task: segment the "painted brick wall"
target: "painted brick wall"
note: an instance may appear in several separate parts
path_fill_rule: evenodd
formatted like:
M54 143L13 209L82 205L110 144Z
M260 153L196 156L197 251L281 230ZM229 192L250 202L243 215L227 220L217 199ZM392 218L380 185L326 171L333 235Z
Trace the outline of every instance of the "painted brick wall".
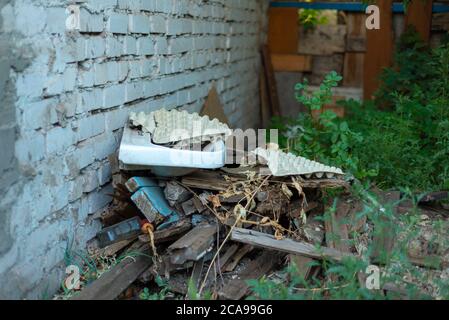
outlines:
M267 0L81 0L75 1L41 0L0 0L0 51L0 85L7 105L0 110L1 152L0 226L0 298L38 298L54 293L63 276L62 261L67 243L74 239L73 249L84 248L86 241L94 236L100 225L90 217L103 208L111 201L107 194L111 193L110 172L107 156L118 148L122 129L130 111L150 111L160 108L183 108L193 111L199 111L211 86L215 81L230 121L236 127L249 127L258 125L258 76L260 61L258 50L265 33ZM72 16L67 8L73 2ZM74 26L76 30L67 30L67 26Z

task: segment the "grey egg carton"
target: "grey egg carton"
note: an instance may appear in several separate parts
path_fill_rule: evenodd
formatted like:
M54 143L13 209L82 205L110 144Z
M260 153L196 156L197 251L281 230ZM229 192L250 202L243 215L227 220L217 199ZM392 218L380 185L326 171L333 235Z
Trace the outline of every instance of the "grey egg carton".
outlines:
M257 156L266 162L272 175L277 176L281 176L300 175L309 178L315 177L320 178L332 178L344 175L343 171L338 168L324 165L318 162L278 150L269 150L261 148L257 148L252 152Z
M168 111L163 109L154 112L154 116L156 124L156 128L153 135L153 142L162 144L203 137L219 136L222 135L227 136L231 134L231 130L227 125L220 122L216 119L210 120L208 116L201 117L196 113L191 114L186 111L172 110Z
M154 115L152 113L148 114L146 114L143 112L138 113L132 112L131 111L129 119L131 124L135 127L142 127L142 131L145 133L153 133L156 128L156 124L154 119Z
M203 141L209 141L221 136L224 138L232 133L230 129L227 125L220 122L216 119L210 120L208 116L200 116L196 113L189 113L186 111L160 109L149 114L141 113L137 114L131 114L130 118L131 122L134 126L142 126L143 131L151 133L153 142L157 144L168 144L183 141L190 141L190 143L197 143Z

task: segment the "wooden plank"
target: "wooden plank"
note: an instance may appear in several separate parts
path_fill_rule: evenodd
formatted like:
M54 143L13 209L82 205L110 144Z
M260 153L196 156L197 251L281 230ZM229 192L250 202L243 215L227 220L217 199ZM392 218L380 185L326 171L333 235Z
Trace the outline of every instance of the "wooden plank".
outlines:
M186 233L190 230L192 226L190 220L184 219L175 225L169 228L161 230L156 230L154 233L154 240L155 244L158 244L177 240L180 237ZM143 243L149 243L149 235L144 234L139 236L139 241Z
M238 228L234 228L231 234L231 239L240 242L272 250L277 250L279 251L297 255L302 255L311 258L320 259L324 259L328 258L337 261L342 261L343 258L350 257L354 257L354 255L334 249L326 247L324 247L317 249L314 245L304 242L295 241L291 239L276 240L274 236L267 234L250 230Z
M306 279L308 278L312 269L311 264L311 263L315 260L310 258L302 256L290 254L289 257L290 263L294 263L296 265L298 273L298 276L305 280Z
M328 219L325 220L324 225L325 223L326 239L326 245L330 248L336 249L344 252L351 253L350 248L348 243L349 237L348 226L344 222L349 212L350 208L349 204L343 199L339 199L336 206L335 212L332 210L330 210ZM331 274L329 278L332 282L337 280L336 274Z
M365 54L363 53L350 52L346 52L344 57L343 80L343 85L350 87L358 87L363 88L363 82L364 62Z
M71 300L113 300L132 284L140 275L150 267L152 263L152 259L148 256L149 252L149 246L144 246L139 251L142 255L134 256L123 260L109 271L105 273L98 279L82 290L79 295L72 297Z
M384 221L377 228L376 233L373 240L374 248L372 256L376 261L383 262L390 257L389 255L393 248L395 237L394 231L390 221L386 218L382 218L381 221ZM392 191L390 192L377 192L380 201L383 206L391 206L396 203L400 200L400 191ZM397 214L397 207L394 207L393 211L393 215Z
M366 52L366 28L365 24L366 18L366 14L362 13L357 13L350 12L346 13L347 17L347 21L346 25L347 29L346 48L346 52L357 52L362 53Z
M339 199L336 208L335 213L331 210L329 218L325 220L326 239L326 244L329 248L333 248L345 252L350 252L350 248L348 243L349 237L348 226L344 222L350 210L350 207L348 203L346 203L344 199Z
M405 17L405 27L406 29L413 26L420 35L423 41L428 42L430 38L430 34L432 21L432 10L433 0L413 0L409 5Z
M312 70L312 60L311 56L307 55L280 54L271 54L272 65L275 72L304 72Z
M218 257L219 262L219 266L220 270L223 270L224 267L237 251L239 247L239 245L238 244L234 244L230 246L223 255Z
M170 262L174 264L182 264L188 261L197 261L205 255L212 244L215 240L215 235L217 232L217 225L200 224L167 248L170 256Z
M261 108L260 112L262 128L268 128L272 117L270 109L270 104L267 90L267 86L266 79L264 71L261 71L260 74L259 84L260 88L260 104Z
M217 91L215 86L214 84L209 92L209 93L205 103L202 110L200 114L209 116L210 119L217 119L222 123L224 123L230 125L227 117L224 112L223 105L222 105Z
M294 54L297 52L298 44L298 35L299 31L298 24L298 9L292 8L270 8L268 13L269 17L268 36L268 45L272 53Z
M383 69L390 66L392 62L393 52L393 35L392 12L391 8L392 4L392 0L377 0L375 4L379 7L380 13L380 29L367 30L367 35L366 54L364 64L364 78L363 82L364 90L364 99L368 100L372 99L375 92L379 86L379 77Z
M250 245L245 245L238 250L238 251L232 258L229 262L230 263L225 264L223 270L226 272L232 272L236 267L243 257L254 249L254 247Z
M277 89L275 76L271 59L271 55L268 46L263 46L262 50L262 54L265 76L267 83L268 95L270 103L271 112L272 116L280 116L280 106L278 94Z
M204 190L221 191L226 191L230 184L229 182L225 180L220 174L212 171L198 171L193 174L182 178L182 184L187 186L191 188L196 188Z
M204 257L199 260L195 262L190 279L190 280L197 289L199 288L201 277L203 270L205 259Z
M267 273L277 265L282 255L276 252L268 251L264 251L263 253L249 264L239 273L237 278L232 280L225 284L223 288L220 290L219 295L220 299L233 300L240 300L248 293L249 287L246 280L254 279L258 279Z
M449 13L438 13L432 15L432 23L431 27L432 31L449 31Z

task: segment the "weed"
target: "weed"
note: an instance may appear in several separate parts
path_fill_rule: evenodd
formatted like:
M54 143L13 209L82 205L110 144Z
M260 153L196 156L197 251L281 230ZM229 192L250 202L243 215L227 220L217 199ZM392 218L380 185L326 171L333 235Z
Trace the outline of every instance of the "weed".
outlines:
M294 265L286 268L281 276L282 281L265 278L249 281L252 291L251 299L394 299L401 298L418 299L449 299L447 271L430 271L412 264L410 253L422 249L429 258L424 263L435 267L449 251L447 232L449 225L447 220L439 219L432 223L416 209L419 197L413 193L449 189L449 62L449 44L444 44L432 50L419 39L415 31L407 31L401 39L395 59L395 67L384 70L381 86L374 101L361 104L353 100L340 102L346 109L346 119L340 119L331 111L322 112L316 120L307 113L298 115L296 119L274 118L272 126L280 130L280 146L288 151L329 165L340 166L358 179L351 189L352 197L363 202L365 208L356 214L357 219L366 218L365 230L361 233L353 232L349 235L351 243L357 250L358 258L345 259L340 263L325 260L320 262L321 274L308 280L300 278ZM317 92L307 95L307 82L297 84L296 99L310 110L318 110L331 101L332 89L342 79L333 71L325 78ZM396 215L394 207L399 204L382 205L377 196L368 191L372 183L383 189L398 188L415 207L406 214ZM374 262L381 265L381 288L388 286L396 289L385 294L382 290L367 290L359 276L365 273L367 265ZM386 232L396 235L393 250L387 251L373 240L385 236ZM324 192L325 201L332 199L334 204L329 210L334 210L339 192ZM331 218L327 211L323 216L324 221Z

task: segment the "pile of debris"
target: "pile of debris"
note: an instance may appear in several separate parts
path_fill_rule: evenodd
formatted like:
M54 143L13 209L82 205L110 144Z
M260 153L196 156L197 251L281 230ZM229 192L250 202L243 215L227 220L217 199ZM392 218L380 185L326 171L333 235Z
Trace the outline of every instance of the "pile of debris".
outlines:
M280 270L284 264L294 262L302 276L306 278L319 271L310 261L324 259L337 260L358 255L358 247L350 241L350 234L367 229L367 221L356 217L363 204L348 198L339 202L329 221L322 219L328 204L322 202L322 190L332 188L349 189L350 183L341 170L283 152L273 145L249 151L241 165L226 166L218 155L217 168L202 168L200 161L190 161L189 152L219 152L224 158L226 151L215 146L224 142L231 133L227 125L214 120L183 112L161 110L148 115L133 114L123 138L120 155L110 156L115 191L113 205L98 216L105 227L89 244L88 249L91 256L111 256L119 254L123 257L132 257L123 260L78 294L75 299L113 299L120 295L130 298L136 295L131 284L140 282L142 289L160 278L165 279L171 292L184 295L193 288L198 293L211 292L214 299L243 299L248 293L249 288L246 280L259 278L275 270ZM187 157L178 161L167 159L164 166L157 154L152 158L139 159L139 148L132 144L138 142L154 148L169 149L161 152L168 154L175 151L184 152ZM203 130L195 131L193 124L200 120ZM192 151L193 144L199 144L198 149ZM129 157L128 152L135 152L135 157ZM179 135L179 127L184 133Z

